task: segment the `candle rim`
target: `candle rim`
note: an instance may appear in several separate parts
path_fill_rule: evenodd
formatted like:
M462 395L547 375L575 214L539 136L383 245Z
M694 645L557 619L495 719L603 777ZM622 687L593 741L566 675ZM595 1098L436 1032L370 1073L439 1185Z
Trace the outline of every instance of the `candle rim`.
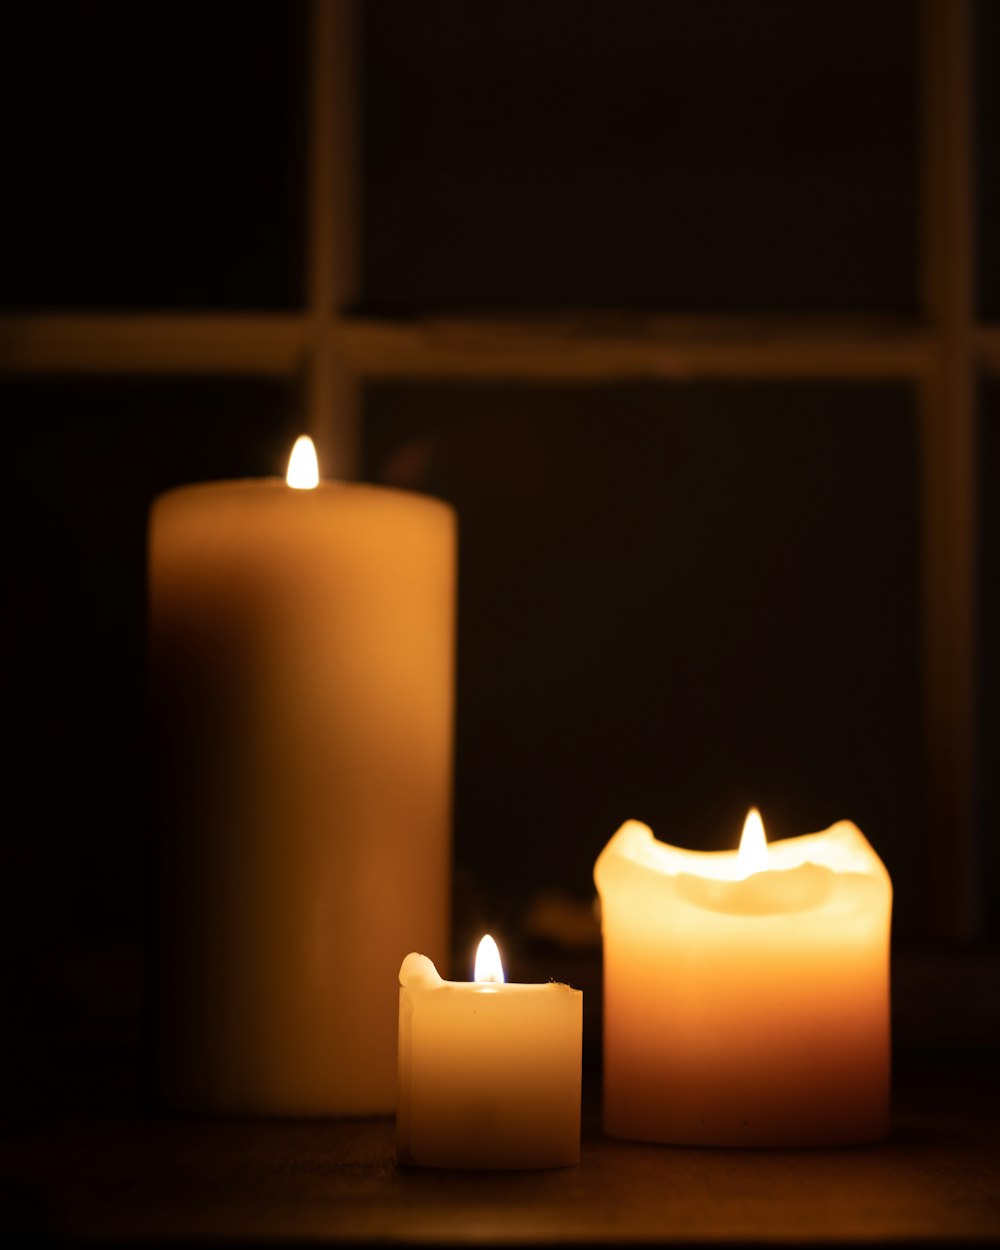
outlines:
M459 990L465 992L471 991L487 994L500 994L512 991L545 991L560 989L573 993L582 993L565 983L554 980L538 983L457 981L445 979L440 976L434 963L430 958L416 952L412 952L403 959L399 973L400 988L416 991Z
M671 877L686 874L722 881L739 881L738 849L706 851L678 847L657 839L649 826L638 820L631 819L624 822L606 845L595 865L595 878L599 873L603 861L611 857L628 860L637 865ZM825 830L768 842L768 868L761 871L776 872L787 871L809 864L828 869L836 873L879 874L889 879L881 860L863 834L853 822L841 820Z
M534 993L562 990L571 993L579 993L583 992L567 984L553 980L545 982L514 982L494 983L450 980L442 978L438 984L412 983L400 986L410 991L434 993L452 991L466 993L470 992L484 996L497 995L509 995L511 991Z
M308 489L297 489L288 485L284 477L271 475L263 477L241 477L179 484L160 493L153 502L154 508L175 497L226 492L231 498L241 494L250 497L256 494L265 494L272 497L283 496L295 500L295 506L308 508L310 500L322 499L327 500L338 494L359 498L367 494L371 496L392 496L442 509L451 515L456 513L454 505L439 497L425 492L373 483L322 477L316 486Z

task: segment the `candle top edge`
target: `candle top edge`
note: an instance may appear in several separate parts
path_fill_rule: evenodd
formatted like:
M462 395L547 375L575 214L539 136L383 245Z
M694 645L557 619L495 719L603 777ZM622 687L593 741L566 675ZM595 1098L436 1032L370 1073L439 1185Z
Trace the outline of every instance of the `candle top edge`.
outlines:
M263 494L274 497L286 497L296 500L296 506L307 506L309 498L329 500L339 495L356 498L368 495L372 497L390 497L443 509L450 513L456 512L454 506L441 498L427 493L367 482L351 481L334 478L320 480L316 487L304 489L289 486L283 476L224 479L180 484L159 494L153 502L154 509L168 501L223 494L229 498L250 497Z
M487 994L496 993L549 991L555 989L578 994L582 992L564 983L553 980L539 983L455 981L442 978L431 959L416 952L410 952L403 961L399 973L400 987L411 990L450 990L473 991Z
M582 994L581 990L554 980L546 982L484 982L451 980L440 978L437 983L417 982L400 983L402 988L421 991L449 991L474 992L484 994L508 994L515 991L532 993L554 991L564 991L571 994Z
M624 859L638 866L672 876L687 874L724 881L739 881L744 875L738 868L738 850L701 851L679 847L657 840L649 826L635 820L627 820L618 830L603 849L595 865L595 879L610 859ZM826 830L767 843L769 871L787 871L810 864L837 873L877 874L887 876L884 865L862 832L851 821L838 821Z

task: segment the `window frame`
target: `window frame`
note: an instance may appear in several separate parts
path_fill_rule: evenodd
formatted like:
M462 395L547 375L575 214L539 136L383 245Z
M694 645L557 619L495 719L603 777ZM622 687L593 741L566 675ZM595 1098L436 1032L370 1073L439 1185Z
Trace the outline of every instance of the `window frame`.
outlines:
M307 302L301 311L284 314L39 314L0 317L0 372L24 374L223 374L280 376L301 385L307 422L325 463L340 477L356 476L360 455L361 391L366 382L396 378L468 379L586 384L642 380L863 379L905 381L919 398L922 693L926 774L924 782L927 829L949 842L949 853L925 868L926 911L932 936L968 942L985 936L984 833L977 820L976 727L977 406L979 378L1000 375L1000 325L976 319L974 279L976 273L973 0L920 0L920 262L922 313L914 318L669 317L615 313L519 317L435 317L403 321L356 316L358 228L357 0L309 0L308 219L305 259Z

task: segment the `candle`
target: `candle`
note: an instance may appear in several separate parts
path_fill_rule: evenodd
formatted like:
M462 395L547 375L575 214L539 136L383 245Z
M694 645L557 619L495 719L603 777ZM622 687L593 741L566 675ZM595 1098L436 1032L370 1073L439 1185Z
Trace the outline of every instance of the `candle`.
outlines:
M413 939L442 958L448 947L455 522L452 510L441 502L389 489L317 482L315 455L297 450L289 479L237 481L183 487L159 497L151 512L149 556L152 681L165 813L165 929L162 955L160 1085L167 1103L188 1110L288 1114L392 1113L396 1094L396 1003L391 980ZM296 476L299 454L305 454L305 477Z
M886 1136L889 1122L889 943L892 884L883 865L858 828L845 821L824 832L767 844L758 813L750 812L740 852L698 853L656 842L649 828L636 821L625 822L596 861L595 877L601 901L604 950L604 1127L612 1135L641 1140L690 1144L791 1146L863 1142Z
M474 984L443 981L430 958L414 953L408 954L399 971L399 1095L397 1115L397 1144L401 1163L452 1168L553 1168L579 1163L582 1042L582 993L562 984L505 984L500 957L492 938L487 935L479 946Z

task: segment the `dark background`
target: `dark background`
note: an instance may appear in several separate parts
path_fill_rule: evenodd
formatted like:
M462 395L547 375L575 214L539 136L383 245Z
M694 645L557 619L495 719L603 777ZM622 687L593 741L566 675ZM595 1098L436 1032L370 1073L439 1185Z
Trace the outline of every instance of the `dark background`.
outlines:
M549 889L586 914L594 857L625 817L645 819L663 840L701 848L733 847L751 802L776 838L853 818L884 858L896 887L896 949L927 949L931 866L949 835L924 824L918 602L917 396L906 383L797 382L539 386L411 381L369 384L364 392L363 476L440 495L458 507L461 537L455 816L455 951L488 926L525 952L531 903ZM624 311L918 316L917 6L906 2L510 3L377 2L362 5L363 242L358 310L372 316L580 308ZM299 386L256 377L0 377L0 398L14 480L8 524L7 772L2 911L11 1025L26 1079L56 1098L135 1052L142 1019L152 831L145 738L145 517L154 495L180 482L280 473L305 414ZM301 4L38 5L9 20L1 85L7 225L0 239L2 310L295 310L303 302L306 16ZM980 415L980 787L977 812L985 902L997 903L998 608L1000 385L984 382ZM979 316L1000 310L1000 90L985 72L979 96ZM1000 62L1000 8L977 9L981 65Z

